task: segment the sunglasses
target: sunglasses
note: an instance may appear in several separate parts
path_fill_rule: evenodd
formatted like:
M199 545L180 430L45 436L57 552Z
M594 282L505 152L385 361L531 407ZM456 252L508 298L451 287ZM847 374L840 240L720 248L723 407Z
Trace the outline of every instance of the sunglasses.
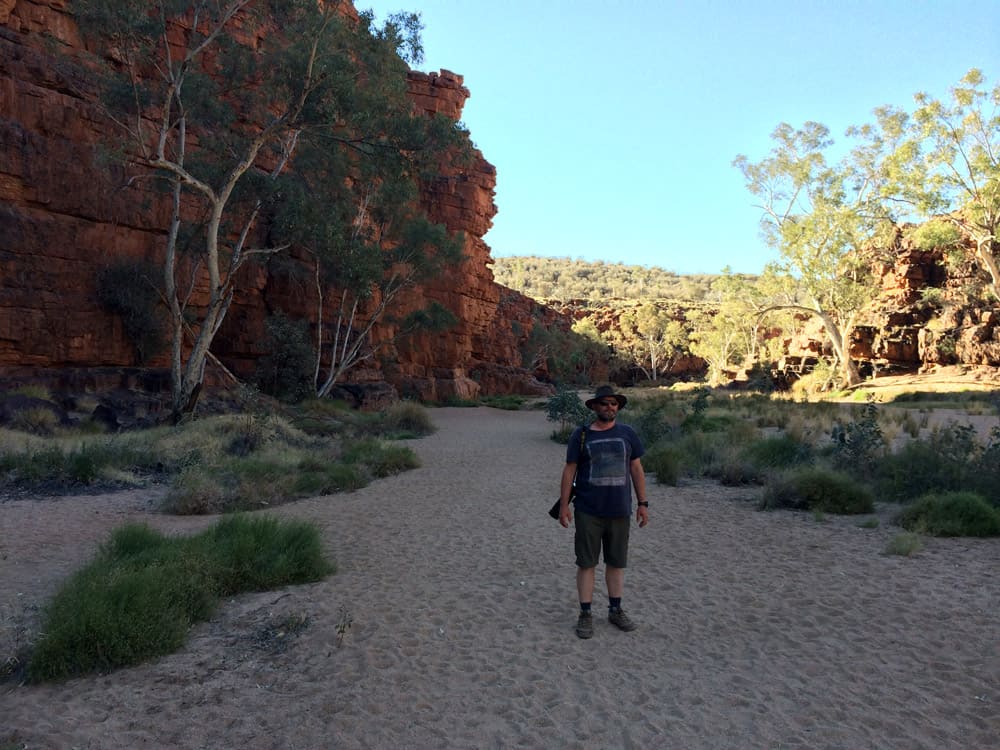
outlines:
M612 406L616 407L620 404L615 400L611 400L613 401L599 401L598 404L600 406Z

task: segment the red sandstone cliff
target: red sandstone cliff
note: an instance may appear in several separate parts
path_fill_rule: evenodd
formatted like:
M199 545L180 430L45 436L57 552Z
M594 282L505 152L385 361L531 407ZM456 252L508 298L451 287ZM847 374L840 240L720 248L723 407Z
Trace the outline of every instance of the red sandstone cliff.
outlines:
M97 271L116 256L155 260L162 256L165 217L115 185L120 176L100 162L99 152L111 131L83 80L68 80L55 63L56 53L74 55L83 49L67 0L0 0L0 375L10 381L54 375L95 389L118 386L133 361L133 349L117 319L99 307L95 286ZM465 234L464 261L431 283L408 291L401 303L400 317L433 301L449 309L460 322L446 334L417 334L386 350L390 356L350 372L355 382L389 381L403 392L428 399L545 390L521 366L519 347L531 329L533 301L507 291L501 312L501 288L492 280L490 249L483 240L494 215L495 170L477 150L473 164L426 188L424 198L432 219ZM234 302L212 350L232 370L246 377L262 354L266 315L280 309L291 315L313 310L310 290L294 287L258 267ZM410 72L408 89L417 108L459 119L469 92L460 76L445 70L430 74ZM375 330L374 342L390 342L395 332L389 323Z

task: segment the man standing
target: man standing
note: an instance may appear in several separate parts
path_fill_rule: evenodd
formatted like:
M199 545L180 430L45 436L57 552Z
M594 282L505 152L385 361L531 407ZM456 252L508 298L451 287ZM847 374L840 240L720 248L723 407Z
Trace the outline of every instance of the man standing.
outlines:
M575 549L577 570L576 581L581 609L575 633L582 639L594 636L591 609L596 569L602 548L606 570L605 575L609 599L609 622L626 632L637 627L621 607L629 539L632 489L637 499L636 521L641 528L648 524L645 477L640 459L644 452L641 441L631 426L615 423L618 414L628 400L609 386L601 386L585 405L595 412L595 420L587 427L578 427L569 438L566 462L561 479L559 521L565 529L574 518L569 502L571 491L575 497Z

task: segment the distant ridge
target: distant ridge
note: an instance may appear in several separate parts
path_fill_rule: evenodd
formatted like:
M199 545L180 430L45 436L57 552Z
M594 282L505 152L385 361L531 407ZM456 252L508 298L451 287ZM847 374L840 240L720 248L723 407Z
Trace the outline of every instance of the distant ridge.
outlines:
M497 282L536 300L545 301L561 301L580 300L592 302L614 299L635 301L642 300L673 300L695 302L704 301L709 294L712 282L718 278L719 274L702 274L682 275L654 266L633 265L600 261L592 262L565 257L510 256L493 258L493 273Z

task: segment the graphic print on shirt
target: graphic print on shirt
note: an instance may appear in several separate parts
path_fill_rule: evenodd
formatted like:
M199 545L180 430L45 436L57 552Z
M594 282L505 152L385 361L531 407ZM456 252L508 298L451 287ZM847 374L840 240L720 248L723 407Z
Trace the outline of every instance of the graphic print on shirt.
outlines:
M589 481L591 485L608 487L617 486L625 486L627 479L627 442L621 438L602 439L590 440L587 445L590 459L590 470Z

